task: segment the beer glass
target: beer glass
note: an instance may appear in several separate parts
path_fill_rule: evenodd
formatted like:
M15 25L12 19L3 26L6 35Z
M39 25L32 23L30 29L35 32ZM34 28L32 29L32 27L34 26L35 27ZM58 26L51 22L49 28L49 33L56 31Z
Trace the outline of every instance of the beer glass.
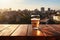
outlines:
M31 20L32 28L35 29L39 29L40 17L40 15L31 15Z

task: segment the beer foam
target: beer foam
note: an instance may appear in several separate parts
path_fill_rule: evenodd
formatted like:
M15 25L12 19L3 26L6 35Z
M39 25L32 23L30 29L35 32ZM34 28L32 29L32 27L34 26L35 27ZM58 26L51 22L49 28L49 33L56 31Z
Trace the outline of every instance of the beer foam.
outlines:
M40 18L33 18L30 20L40 20Z

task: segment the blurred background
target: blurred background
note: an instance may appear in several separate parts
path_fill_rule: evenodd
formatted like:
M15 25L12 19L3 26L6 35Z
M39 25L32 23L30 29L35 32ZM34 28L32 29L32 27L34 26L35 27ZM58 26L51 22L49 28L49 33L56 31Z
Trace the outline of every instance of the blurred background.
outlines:
M50 8L49 7L46 11L44 7L40 7L42 8L40 10L36 9L32 10L25 9L23 10L17 9L19 10L12 10L12 8L6 9L0 9L0 24L31 24L31 15L34 15L32 14L36 15L40 15L40 23L43 24L60 24L60 10L54 10Z

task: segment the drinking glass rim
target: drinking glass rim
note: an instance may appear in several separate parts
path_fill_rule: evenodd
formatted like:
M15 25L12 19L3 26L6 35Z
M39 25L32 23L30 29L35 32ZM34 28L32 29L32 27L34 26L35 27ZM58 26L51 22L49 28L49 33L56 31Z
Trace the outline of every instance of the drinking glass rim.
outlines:
M31 17L36 16L41 16L39 15L31 15Z

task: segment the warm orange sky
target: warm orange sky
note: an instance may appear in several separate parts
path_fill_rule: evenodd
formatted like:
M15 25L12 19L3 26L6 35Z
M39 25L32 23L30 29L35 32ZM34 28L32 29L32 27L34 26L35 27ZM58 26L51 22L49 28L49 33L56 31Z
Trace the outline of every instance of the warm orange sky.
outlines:
M26 9L24 8L29 9L36 9L34 8L40 9L41 7L45 7L46 9L50 7L50 8L55 9L60 9L60 0L0 0L0 9L3 8L7 8L20 9Z

